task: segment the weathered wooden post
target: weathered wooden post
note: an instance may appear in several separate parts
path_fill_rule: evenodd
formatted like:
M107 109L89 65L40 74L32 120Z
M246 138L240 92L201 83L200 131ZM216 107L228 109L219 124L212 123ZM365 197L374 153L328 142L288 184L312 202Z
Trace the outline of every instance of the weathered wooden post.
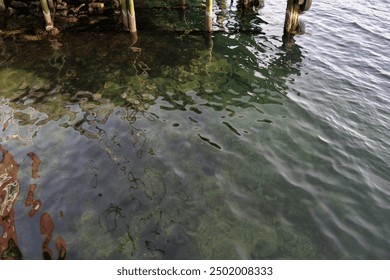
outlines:
M285 32L293 34L299 33L300 29L299 24L299 15L300 13L304 13L310 9L312 2L312 0L288 0L287 5L285 21L285 26L284 28Z
M123 20L124 25L126 30L131 31L129 32L133 33L137 32L136 21L134 4L134 0L121 0L120 3L121 3L121 7Z
M130 11L130 32L136 32L137 30L136 24L136 20L134 4L134 0L127 0L129 1Z
M288 33L296 33L296 32L299 28L299 19L298 21L299 13L299 0L287 0L287 6L286 13L284 30Z
M46 24L46 31L50 31L54 29L54 25L53 20L51 16L49 5L47 0L41 0L41 5L44 17Z
M212 32L213 30L213 21L212 23L213 17L213 0L206 0L206 8L205 21L206 29L208 32Z
M242 4L241 2L242 8L242 14L245 15L246 15L249 9L249 4L250 0L242 0Z
M6 7L4 1L5 0L0 0L0 28L4 27L6 22Z
M6 8L5 5L4 0L0 0L0 13L1 13L5 12Z
M187 4L187 0L180 0L180 6L184 9L185 8Z

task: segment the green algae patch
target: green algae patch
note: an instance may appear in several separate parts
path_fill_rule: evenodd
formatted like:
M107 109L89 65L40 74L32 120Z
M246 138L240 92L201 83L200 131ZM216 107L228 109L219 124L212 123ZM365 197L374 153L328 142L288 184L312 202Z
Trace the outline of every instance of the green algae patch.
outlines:
M2 98L7 98L14 99L18 97L27 91L36 89L47 88L49 84L47 80L40 78L36 75L28 71L9 68L0 69L0 93Z

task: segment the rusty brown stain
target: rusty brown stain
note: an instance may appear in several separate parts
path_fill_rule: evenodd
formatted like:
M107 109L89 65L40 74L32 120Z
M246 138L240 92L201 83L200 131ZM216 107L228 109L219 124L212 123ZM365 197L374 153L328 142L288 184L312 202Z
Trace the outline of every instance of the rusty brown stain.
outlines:
M45 212L46 213L43 213L40 219L40 231L44 238L42 245L43 258L46 259L52 259L52 251L49 247L49 245L53 237L54 227L54 223L49 213ZM58 253L58 259L62 260L65 259L67 252L67 246L65 240L60 236L56 238L55 246Z
M30 184L27 196L25 202L25 206L28 207L32 206L31 210L27 213L29 217L33 217L40 209L42 204L40 200L35 200L34 198L34 194L36 187L37 189L37 184ZM32 160L32 164L31 168L32 178L35 179L39 178L39 167L41 162L38 156L34 153L31 152L27 154L31 159Z
M0 259L22 259L23 255L18 245L17 233L15 225L15 220L14 205L20 192L20 187L18 179L19 166L12 155L0 145L0 151L3 155L0 165L0 234ZM45 211L41 216L39 223L40 231L44 238L42 245L42 251L44 259L52 259L52 251L49 246L53 237L54 227L54 223L49 213ZM34 193L37 187L37 184L30 184L27 196L25 202L26 207L32 207L28 214L32 218L40 209L42 204L40 200L34 199ZM60 236L58 236L55 243L55 246L58 253L58 259L65 259L67 252L67 246L65 240ZM32 178L35 179L39 178L38 170L41 162L38 156L33 153L28 154L32 161Z
M15 217L14 210L14 205L19 194L19 185L18 176L19 166L12 155L0 145L0 151L3 155L2 161L0 163L0 225L2 229L2 236L0 236L0 259L21 259L22 255L17 245L18 244L14 218Z
M52 250L49 248L49 244L52 238L52 236L54 229L54 224L52 219L50 215L46 212L44 213L43 213L40 219L40 231L43 236L44 236L44 240L42 244L42 250L44 259L52 259Z
M58 259L61 260L65 259L66 258L67 250L67 246L65 241L60 235L56 240L56 247L58 254Z
M7 128L9 124L9 122L11 118L10 116L4 123L2 131L4 132Z
M31 152L27 155L31 158L32 162L32 178L35 179L39 178L40 177L38 171L39 173L39 167L41 162L38 156L34 153Z
M25 206L27 207L32 206L32 208L28 213L29 217L33 217L40 209L42 204L40 200L39 199L37 200L34 199L34 193L37 186L36 184L30 184L29 190L25 201Z

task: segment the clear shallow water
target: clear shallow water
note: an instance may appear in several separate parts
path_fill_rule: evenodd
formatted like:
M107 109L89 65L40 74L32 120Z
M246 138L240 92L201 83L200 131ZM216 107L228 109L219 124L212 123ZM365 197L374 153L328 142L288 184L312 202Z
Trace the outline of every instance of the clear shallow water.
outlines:
M202 9L192 1L192 12L180 17L175 10L156 10L151 19L147 9L139 11L139 40L133 47L127 33L68 33L56 40L25 42L0 38L1 144L19 164L20 193L15 203L15 222L19 246L26 259L41 259L43 238L39 230L39 218L42 212L50 212L55 226L54 237L61 235L68 245L68 259L142 258L227 259L243 258L264 259L389 259L390 197L388 167L390 162L388 89L390 84L388 45L390 39L388 18L389 4L360 1L314 2L311 10L303 18L306 23L306 33L295 37L293 46L284 46L282 38L285 3L268 2L258 15L251 13L242 18L236 4L217 9L212 39L196 31L203 25ZM42 200L42 208L30 219L24 204L30 182L38 184L34 197ZM30 151L41 159L38 179L31 179Z

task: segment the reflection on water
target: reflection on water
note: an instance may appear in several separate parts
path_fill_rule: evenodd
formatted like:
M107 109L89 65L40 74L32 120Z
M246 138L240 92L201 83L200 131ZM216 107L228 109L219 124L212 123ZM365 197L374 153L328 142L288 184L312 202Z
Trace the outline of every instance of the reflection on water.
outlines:
M0 163L0 223L2 235L0 239L0 251L1 259L22 259L23 255L19 247L16 227L15 222L15 213L14 206L19 195L20 191L20 186L18 178L19 165L11 154L0 145L0 151L2 154L2 160ZM54 224L50 215L46 212L40 217L40 231L44 238L42 246L42 254L45 259L52 259L52 251L49 246L54 230ZM30 218L34 217L37 212L41 209L42 204L40 200L34 200L34 194L38 184L30 184L27 196L25 202L25 207L32 207L28 214ZM38 156L33 153L28 154L32 161L31 171L33 180L39 178L39 170L40 161ZM59 259L64 259L66 255L66 242L60 235L56 241L56 247ZM7 128L5 124L3 131Z
M10 258L21 259L21 253L16 243L17 241L15 228L14 223L14 212L13 205L19 193L19 183L17 180L18 166L11 155L7 151L3 151L2 147L0 147L3 154L2 158L1 167L1 205L0 211L2 231L1 247L1 253L2 259L6 259Z
M46 200L53 203L52 211L64 211L62 230L68 244L70 258L193 258L278 257L271 245L271 252L251 253L253 245L244 243L253 241L260 231L273 238L274 228L248 221L240 225L251 228L242 244L234 244L239 228L222 218L235 209L234 203L228 207L220 201L226 194L221 184L224 180L221 176L232 167L223 166L229 159L229 148L241 135L250 133L229 122L244 109L263 116L260 104L282 104L279 94L284 94L285 88L282 82L278 86L268 78L284 81L291 72L298 71L289 52L266 61L268 69L259 69L258 76L265 81L262 86L245 75L246 67L256 58L250 50L244 51L245 58L233 64L229 57L215 53L208 43L209 37L182 34L174 35L164 34L156 41L157 34L143 34L135 45L130 45L128 36L121 34L114 35L88 33L80 35L67 35L53 42L42 41L26 44L22 42L6 42L5 57L13 57L1 71L3 104L1 108L3 129L2 139L10 148L18 150L17 144L35 148L45 155L46 173L44 180ZM53 223L49 216L41 216L41 233L46 236L43 245L44 257L53 255L47 245L51 239ZM220 134L226 128L232 135L222 142L208 132L212 127L205 127L208 117L221 119L222 127L214 127ZM214 48L229 46L236 41L235 36L220 34ZM31 184L26 201L31 208L41 202L33 197L36 185ZM273 122L263 117L254 122L268 124ZM233 57L239 55L232 46L229 50ZM27 49L28 57L21 55L21 49ZM34 170L38 168L39 163L29 154L35 163ZM268 240L262 235L260 245ZM31 251L29 257L35 258L36 254ZM80 47L80 37L86 42ZM169 119L171 112L178 116ZM291 68L285 68L287 62ZM214 112L222 116L213 116Z
M307 51L292 39L284 42L280 23L273 22L260 12L243 11L241 5L219 2L214 35L182 29L203 22L203 10L195 7L189 14L179 10L179 24L177 11L168 9L155 14L153 21L139 8L138 24L145 27L135 43L127 34L91 32L67 33L55 38L28 43L10 38L0 38L0 138L3 154L0 172L13 179L1 180L3 208L9 211L2 216L4 237L0 244L3 258L21 258L34 259L54 257L74 259L223 259L243 258L262 259L385 258L389 243L381 238L387 227L379 214L377 231L374 235L360 209L368 206L355 192L365 187L353 179L359 169L349 163L323 138L322 129L327 129L336 140L339 134L290 100L292 86L306 78ZM362 222L350 223L351 212ZM13 224L14 231L6 231L6 221ZM363 241L373 240L370 252ZM338 215L329 216L330 208ZM280 22L285 18L280 12Z

